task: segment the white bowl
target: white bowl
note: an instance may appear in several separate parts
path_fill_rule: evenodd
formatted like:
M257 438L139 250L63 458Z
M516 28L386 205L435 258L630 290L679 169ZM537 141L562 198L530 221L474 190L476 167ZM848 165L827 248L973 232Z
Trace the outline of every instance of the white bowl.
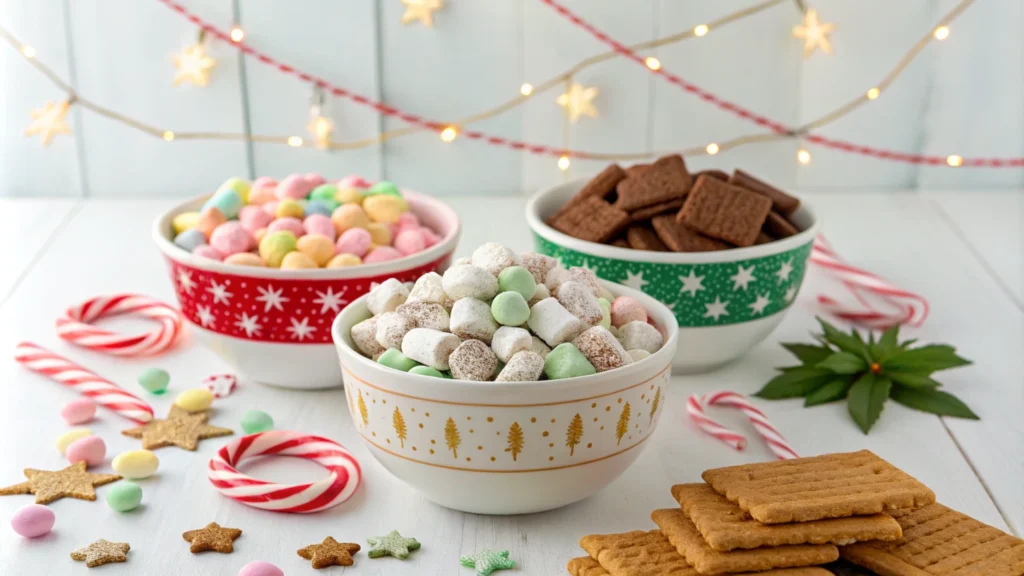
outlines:
M171 220L179 213L198 210L208 196L197 197L179 205L157 218L152 229L153 240L166 258L180 309L199 340L216 353L247 379L282 387L311 389L341 386L342 381L330 335L331 322L345 305L368 292L372 283L395 277L402 281L412 281L428 271L443 272L448 266L460 235L460 223L455 213L444 203L431 197L403 190L412 212L442 237L442 241L419 253L391 261L336 269L288 270L233 265L192 255L171 243Z
M639 299L666 337L666 345L646 359L611 371L571 379L520 383L476 382L435 378L391 370L363 356L354 348L350 335L351 326L370 316L363 297L351 303L335 320L332 331L344 377L348 405L356 427L371 454L392 473L432 501L452 509L481 514L515 514L545 511L586 498L612 482L634 462L659 421L679 331L671 311L653 299L631 289L605 282L607 290Z
M673 363L674 372L693 373L710 371L741 356L767 337L779 324L798 294L818 228L817 219L804 200L792 219L802 232L785 239L756 246L709 252L687 253L642 251L579 240L551 228L544 222L586 184L587 180L577 180L534 194L527 204L526 217L534 236L535 251L558 258L566 266L583 266L592 269L601 278L621 283L651 295L672 309L679 324L678 350Z

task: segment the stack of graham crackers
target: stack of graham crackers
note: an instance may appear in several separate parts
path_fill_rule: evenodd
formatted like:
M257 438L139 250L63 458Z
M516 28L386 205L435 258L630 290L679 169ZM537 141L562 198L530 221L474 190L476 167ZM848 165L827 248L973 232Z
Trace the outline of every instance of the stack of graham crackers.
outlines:
M754 573L781 576L832 576L822 565L842 558L884 576L934 576L939 575L1024 576L1024 541L936 503L933 491L868 450L783 461L706 470L702 477L707 484L682 484L671 487L680 508L656 510L651 515L659 530L584 536L579 543L589 556L570 560L568 570L574 576L688 576Z

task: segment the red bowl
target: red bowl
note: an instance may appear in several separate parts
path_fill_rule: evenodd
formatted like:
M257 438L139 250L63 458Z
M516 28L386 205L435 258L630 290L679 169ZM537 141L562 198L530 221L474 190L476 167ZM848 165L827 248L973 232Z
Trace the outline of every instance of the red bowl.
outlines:
M459 219L451 208L435 198L403 190L412 212L426 225L442 236L442 241L419 253L391 261L336 269L288 270L231 265L190 254L172 243L172 219L179 213L199 210L209 195L194 198L175 207L156 219L152 232L154 241L167 260L170 276L181 311L199 340L220 356L242 376L260 382L290 388L324 388L342 385L342 379L331 337L331 325L334 318L348 303L367 293L373 284L389 278L411 281L430 271L443 272L449 265L461 232Z

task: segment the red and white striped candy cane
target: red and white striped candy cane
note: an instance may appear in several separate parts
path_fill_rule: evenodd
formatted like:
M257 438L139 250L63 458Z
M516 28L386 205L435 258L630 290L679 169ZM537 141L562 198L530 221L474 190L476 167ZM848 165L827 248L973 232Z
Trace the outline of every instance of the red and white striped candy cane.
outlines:
M129 294L118 294L93 298L70 308L56 322L57 332L60 337L78 346L118 356L139 356L159 353L173 345L181 331L183 315L171 306L146 296ZM143 334L135 335L118 334L89 324L101 318L123 314L135 314L157 321L160 327Z
M245 436L231 442L220 449L208 463L208 478L217 490L226 496L253 507L276 512L301 513L317 512L337 505L350 498L361 482L361 467L352 454L337 442L318 436L289 431L275 430ZM331 473L319 482L291 485L279 484L255 479L240 473L235 468L243 459L271 455L297 457L317 462Z
M690 418L701 430L738 450L743 450L746 446L746 438L742 435L726 428L705 416L705 408L714 405L722 405L735 408L743 412L772 452L780 459L790 459L799 457L779 431L769 422L765 414L750 402L748 398L739 393L725 391L703 395L694 395L689 397L687 407Z
M830 313L849 322L872 328L884 329L899 324L920 326L928 316L929 310L928 302L923 296L897 287L875 274L849 264L836 253L824 237L819 235L813 243L811 262L821 267L840 280L854 296L863 308L859 308L843 305L830 296L822 294L817 297L819 303ZM888 305L889 310L881 309L865 298L863 291Z
M72 388L101 406L116 412L137 423L146 423L152 419L154 412L149 404L107 380L61 356L28 342L22 342L16 346L14 359L27 368L44 375L59 383Z

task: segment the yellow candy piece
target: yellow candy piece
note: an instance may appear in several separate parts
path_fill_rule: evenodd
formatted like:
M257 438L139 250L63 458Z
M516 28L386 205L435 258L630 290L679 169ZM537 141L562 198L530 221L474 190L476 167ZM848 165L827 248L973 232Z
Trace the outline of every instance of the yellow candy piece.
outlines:
M224 261L227 264L231 264L243 266L250 266L261 267L265 265L262 260L257 254L246 252L229 255Z
M267 266L275 268L281 267L283 261L286 255L294 251L296 247L296 237L289 231L285 230L281 230L263 236L259 243L259 255Z
M353 254L347 253L343 253L335 256L327 263L326 268L342 268L350 266L360 265L362 262L361 258Z
M294 251L285 255L281 264L281 269L313 269L318 268L317 263L308 255L302 252Z
M159 467L159 461L156 455L150 450L135 450L127 451L117 455L112 461L112 467L117 474L129 479L138 479L147 478L153 475Z
M367 228L370 223L370 219L367 214L359 204L344 204L334 210L331 216L332 221L339 236L348 229L355 228Z
M56 441L56 446L59 452L64 455L69 445L75 441L93 434L92 430L88 428L75 428L64 433L59 436Z
M175 235L179 234L186 230L194 228L199 225L200 215L198 212L184 212L175 216L172 221L172 228Z
M347 188L345 189L339 189L335 195L335 200L342 204L349 204L353 203L357 204L361 204L363 200L363 195L358 189L352 188Z
M335 246L329 237L322 234L308 234L298 239L296 246L298 251L308 256L315 262L318 267L322 267L334 257Z
M264 228L260 228L253 232L253 236L258 246L266 235L268 230L265 226Z
M408 210L408 203L402 198L388 194L379 194L365 198L362 206L364 211L374 222L391 223L397 222L400 215Z
M372 243L378 246L390 246L392 240L390 227L383 223L373 222L368 225L366 229L370 232Z
M279 202L276 212L276 216L280 218L287 217L292 217L302 219L304 216L305 211L302 205L295 200L291 199L284 199Z
M195 388L183 391L177 397L174 402L175 405L189 412L201 412L209 409L215 397L212 392L203 388Z
M243 204L249 203L249 196L251 188L251 184L247 181L237 177L232 177L225 181L218 190L219 193L221 190L230 189L234 190L241 200Z

